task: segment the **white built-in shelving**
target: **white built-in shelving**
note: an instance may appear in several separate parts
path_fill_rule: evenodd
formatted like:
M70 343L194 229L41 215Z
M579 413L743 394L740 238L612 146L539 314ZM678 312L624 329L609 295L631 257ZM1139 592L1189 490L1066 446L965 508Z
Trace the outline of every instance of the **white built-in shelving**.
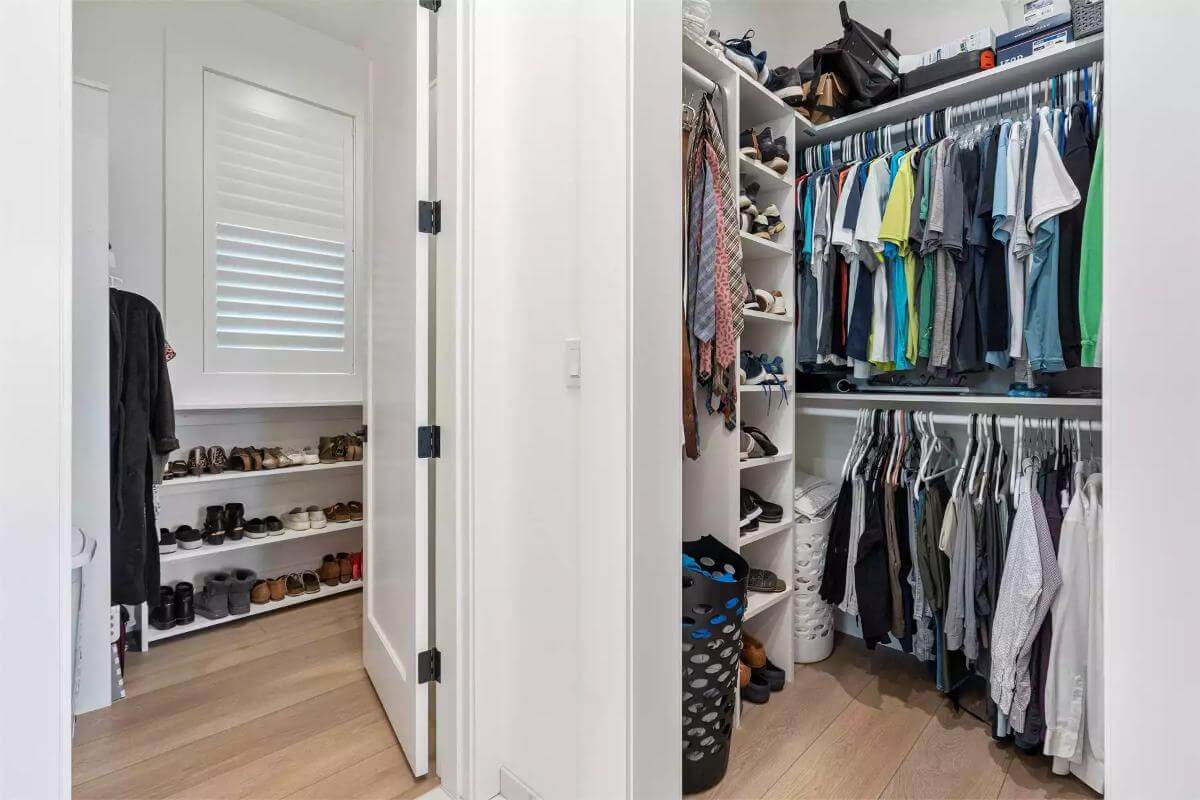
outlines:
M743 179L743 183L758 183L761 190L788 190L792 184L781 174L765 166L762 162L745 155L739 155L738 163Z
M791 247L780 241L763 238L746 232L741 232L743 259L747 261L785 257L791 257ZM790 227L781 236L789 236ZM785 219L790 220L792 215L788 215Z
M176 490L219 482L302 475L331 470L361 468L364 462L360 460L338 462L246 471L241 471L228 469L218 474L203 474L199 476L188 476L164 481L161 487L163 491Z
M364 527L364 521L350 521L342 523L328 522L325 527L300 531L285 529L281 533L260 538L252 538L245 536L239 541L227 541L223 544L214 546L205 544L198 548L190 549L181 548L172 553L160 555L160 564L172 564L193 559L212 557L225 557L232 553L249 549L290 542L302 539L339 533L345 531L360 529Z

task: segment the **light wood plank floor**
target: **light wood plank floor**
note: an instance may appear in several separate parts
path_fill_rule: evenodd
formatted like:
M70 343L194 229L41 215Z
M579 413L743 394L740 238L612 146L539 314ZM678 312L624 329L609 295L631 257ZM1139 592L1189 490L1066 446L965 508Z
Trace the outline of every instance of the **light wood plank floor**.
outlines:
M153 646L149 653L127 654L127 699L78 719L74 748L74 797L131 800L143 798L304 798L310 800L329 798L415 798L437 785L437 776L414 778L361 664L362 593L353 592L228 624Z
M1046 757L1020 755L1009 745L995 743L982 723L966 714L954 713L951 704L939 695L915 658L884 648L869 653L858 638L840 637L830 659L815 665L796 665L795 680L763 706L743 704L742 725L734 734L729 767L722 784L697 797L727 800L819 798L913 800L981 800L985 798L1097 798L1096 794L1074 777L1053 775Z

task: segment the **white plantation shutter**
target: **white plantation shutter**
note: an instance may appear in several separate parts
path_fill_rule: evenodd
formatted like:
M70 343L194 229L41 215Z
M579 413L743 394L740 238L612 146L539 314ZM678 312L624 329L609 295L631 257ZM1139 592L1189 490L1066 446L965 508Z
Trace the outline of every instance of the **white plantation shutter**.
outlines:
M205 372L352 373L354 366L354 218L354 129L352 117L310 103L208 71L204 76Z

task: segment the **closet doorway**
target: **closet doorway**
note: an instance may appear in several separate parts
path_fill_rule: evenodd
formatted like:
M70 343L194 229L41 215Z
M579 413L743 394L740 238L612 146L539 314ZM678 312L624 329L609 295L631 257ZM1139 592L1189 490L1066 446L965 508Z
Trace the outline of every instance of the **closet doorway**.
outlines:
M95 556L77 571L81 578L73 782L75 797L264 796L340 797L356 791L414 798L438 786L433 739L454 767L454 687L431 690L454 657L455 547L434 537L434 515L453 531L453 491L435 483L439 452L436 408L453 408L454 381L431 367L454 362L454 303L438 296L436 180L434 137L453 121L437 119L437 10L415 2L254 0L218 3L181 1L160 3L78 2L73 7L75 98L75 465L103 464L137 413L130 342L164 350L166 376L150 387L150 481L115 488L122 498L145 499L144 523L108 525L109 482L77 470L73 506ZM126 377L115 382L112 426L85 411L108 406L109 359ZM110 341L106 303L120 312L120 338ZM122 317L126 304L143 310L148 323ZM134 527L150 537L130 546ZM453 274L439 288L453 298ZM449 580L433 581L438 562Z

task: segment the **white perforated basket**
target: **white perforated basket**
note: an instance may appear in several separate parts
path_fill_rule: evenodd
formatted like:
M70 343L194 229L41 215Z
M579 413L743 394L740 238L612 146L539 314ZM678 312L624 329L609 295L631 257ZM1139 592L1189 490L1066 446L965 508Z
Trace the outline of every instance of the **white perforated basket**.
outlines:
M811 663L823 660L831 654L833 646L833 616L831 607L820 598L819 591L833 516L831 512L825 519L795 525L794 584L796 588L794 598L794 660L798 663Z

